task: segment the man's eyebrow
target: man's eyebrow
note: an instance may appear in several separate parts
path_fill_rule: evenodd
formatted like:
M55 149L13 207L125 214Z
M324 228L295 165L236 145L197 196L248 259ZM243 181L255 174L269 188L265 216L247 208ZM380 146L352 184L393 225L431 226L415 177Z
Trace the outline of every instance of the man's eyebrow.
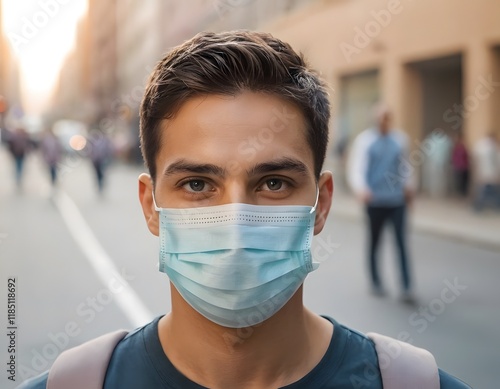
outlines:
M307 175L308 171L307 167L302 161L291 158L286 157L279 159L257 164L248 171L248 176L269 173L277 171L293 171L299 173L303 175Z
M220 176L224 176L226 172L224 169L216 165L192 162L188 161L184 159L181 159L174 162L167 167L164 173L167 176L180 173L189 173L206 174L210 174Z

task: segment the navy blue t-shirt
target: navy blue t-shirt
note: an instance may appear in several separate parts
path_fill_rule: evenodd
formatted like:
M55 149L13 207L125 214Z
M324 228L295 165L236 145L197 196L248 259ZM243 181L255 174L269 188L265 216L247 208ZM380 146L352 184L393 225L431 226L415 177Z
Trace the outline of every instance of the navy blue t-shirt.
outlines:
M158 317L149 324L130 333L118 344L112 356L106 375L104 389L153 389L157 388L180 389L207 389L190 380L177 370L164 353L158 335ZM382 388L377 356L373 342L362 334L341 325L331 318L326 318L334 324L334 332L329 347L318 365L299 381L284 387L286 389L326 389L330 388L343 389L364 388L377 389ZM470 387L440 369L440 377L441 389L466 389ZM48 372L24 384L21 389L45 389Z

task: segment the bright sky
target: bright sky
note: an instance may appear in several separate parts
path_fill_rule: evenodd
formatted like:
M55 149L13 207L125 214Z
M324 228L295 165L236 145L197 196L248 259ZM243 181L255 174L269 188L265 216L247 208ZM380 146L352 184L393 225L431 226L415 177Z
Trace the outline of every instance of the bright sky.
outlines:
M58 74L66 56L72 49L76 35L77 23L87 10L87 0L2 0L4 32L11 44L13 51L18 58L20 64L23 101L25 111L34 114L41 113L49 99L51 91L55 84Z

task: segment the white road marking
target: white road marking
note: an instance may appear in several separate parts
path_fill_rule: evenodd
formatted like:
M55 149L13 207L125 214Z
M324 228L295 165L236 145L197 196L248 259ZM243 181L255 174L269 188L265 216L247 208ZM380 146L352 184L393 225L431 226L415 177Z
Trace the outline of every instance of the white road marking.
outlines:
M76 242L84 253L97 275L103 284L108 287L113 280L124 286L122 290L113 294L115 301L135 328L150 322L154 316L147 308L125 279L121 275L111 259L99 242L81 214L78 208L68 195L61 191L54 198L54 202L61 214L71 234Z

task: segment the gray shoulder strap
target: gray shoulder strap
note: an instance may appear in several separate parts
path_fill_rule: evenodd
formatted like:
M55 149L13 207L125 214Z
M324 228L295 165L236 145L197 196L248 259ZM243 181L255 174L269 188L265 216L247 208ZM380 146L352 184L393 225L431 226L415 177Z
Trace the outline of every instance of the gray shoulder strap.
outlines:
M440 389L439 371L435 360L432 354L428 351L398 340L375 333L368 333L367 336L374 341L378 357L382 380L384 389Z
M129 332L124 330L120 330L115 332L109 333L82 344L82 345L66 350L56 359L49 372L47 383L47 389L102 389L108 365L114 349L123 337Z

